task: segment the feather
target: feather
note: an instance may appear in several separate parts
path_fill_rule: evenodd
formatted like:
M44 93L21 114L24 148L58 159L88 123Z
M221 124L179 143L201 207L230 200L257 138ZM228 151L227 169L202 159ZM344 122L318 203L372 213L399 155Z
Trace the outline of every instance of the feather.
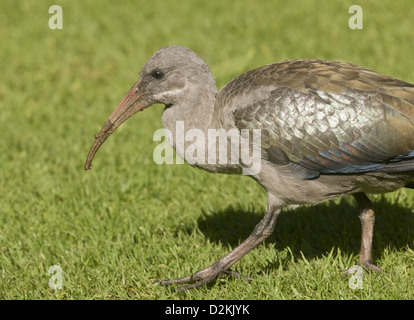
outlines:
M262 67L248 72L230 82L220 91L216 104L232 108L233 120L237 128L260 128L266 132L268 146L263 152L267 160L277 165L284 165L289 161L293 173L306 179L312 179L321 174L351 174L369 172L403 172L414 170L414 85L350 64L317 60L291 60ZM279 150L276 157L272 146ZM280 159L280 151L284 154L282 163ZM298 166L307 170L301 171Z

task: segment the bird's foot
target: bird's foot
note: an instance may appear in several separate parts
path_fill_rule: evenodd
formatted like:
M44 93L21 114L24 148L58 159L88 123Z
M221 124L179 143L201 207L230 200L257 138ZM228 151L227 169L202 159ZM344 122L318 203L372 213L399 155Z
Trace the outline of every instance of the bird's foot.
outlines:
M364 262L366 263L358 264L358 267L361 267L364 271L368 272L369 271L374 271L378 273L382 271L382 269L375 265L370 262ZM341 271L341 275L342 274L346 276L356 274L354 273L359 271L355 268L352 267Z
M158 283L163 286L187 284L186 285L179 287L177 291L183 291L199 287L203 285L211 282L221 275L225 275L230 276L234 278L241 278L247 280L252 280L253 278L245 276L237 272L230 269L223 270L214 265L211 266L188 276L172 280L157 280L153 282Z

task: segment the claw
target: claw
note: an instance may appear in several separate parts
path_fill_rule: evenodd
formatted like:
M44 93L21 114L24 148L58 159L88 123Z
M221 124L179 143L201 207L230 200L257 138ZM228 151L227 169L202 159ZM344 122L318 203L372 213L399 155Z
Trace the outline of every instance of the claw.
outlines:
M158 283L162 286L176 285L181 284L187 284L189 285L179 287L177 290L180 292L199 287L206 284L211 282L221 275L226 275L238 279L244 279L249 281L254 279L251 277L245 276L237 272L230 269L225 270L217 272L215 269L206 268L188 276L172 280L156 280L152 283ZM205 276L201 275L205 274Z
M359 265L365 272L371 271L374 271L378 273L382 271L382 269L375 265L369 262L364 263ZM355 270L348 268L349 269L342 270L340 273L345 276L352 275L355 273Z

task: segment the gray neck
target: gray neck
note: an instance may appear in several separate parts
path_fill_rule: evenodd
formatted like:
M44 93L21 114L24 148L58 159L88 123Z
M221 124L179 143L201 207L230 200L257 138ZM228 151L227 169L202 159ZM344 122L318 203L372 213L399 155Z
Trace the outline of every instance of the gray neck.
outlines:
M188 78L187 85L179 95L175 97L175 103L165 108L162 117L163 127L172 133L168 140L169 144L174 148L181 159L189 160L185 155L186 150L189 150L190 145L198 150L205 150L207 146L208 129L217 129L218 121L213 119L213 114L215 101L218 91L213 76L207 71L200 77L191 81ZM197 163L207 163L207 153L204 155L195 152L198 159Z
M193 86L189 85L180 95L175 103L170 106L166 106L163 112L162 121L164 128L169 130L173 135L175 142L176 140L176 134L177 122L183 123L185 132L191 129L199 129L206 134L208 129L217 127L216 121L212 121L213 119L214 104L218 91L212 76L208 76L204 79L203 84ZM198 79L198 83L200 83L200 79ZM175 149L175 144L172 145Z
M220 132L220 123L218 117L214 113L214 109L215 101L218 91L212 76L208 81L204 81L202 86L197 87L189 86L185 93L179 96L184 99L177 99L178 103L166 107L163 113L162 120L164 128L172 133L169 142L180 157L192 165L211 172L234 173L240 173L240 166L236 164L228 165L231 160L231 146L227 147L227 164L219 165L220 158L220 147L216 145L217 138L209 138L210 131ZM239 139L236 139L237 147ZM215 159L211 162L211 156ZM191 163L191 159L197 159ZM216 129L211 131L208 129Z

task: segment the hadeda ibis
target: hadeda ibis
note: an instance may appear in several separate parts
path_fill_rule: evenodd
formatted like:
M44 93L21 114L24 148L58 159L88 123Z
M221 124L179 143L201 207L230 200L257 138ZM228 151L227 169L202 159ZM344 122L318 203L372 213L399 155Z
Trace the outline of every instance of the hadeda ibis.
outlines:
M250 153L253 147L260 150L260 170L248 172L251 167L239 154L239 161L230 160L231 148L238 148L240 144L232 142L227 145L227 161L219 161L219 151L212 161L200 161L200 157L208 157L207 152L200 152L192 165L214 173L241 174L246 172L268 192L267 210L263 218L255 227L250 236L233 250L210 266L183 278L161 281L161 285L180 284L180 290L198 287L211 281L221 274L241 275L229 269L233 264L268 237L273 232L278 215L283 207L317 202L351 194L357 201L362 229L362 236L359 264L366 269L381 271L371 261L374 215L373 205L365 193L387 193L402 187L414 187L414 85L349 63L318 60L291 60L269 64L247 72L230 81L219 91L207 64L190 49L179 46L170 46L158 50L144 65L137 80L96 136L86 161L85 169L90 169L94 155L110 134L132 115L154 104L165 104L162 119L163 126L171 132L169 140L180 156L184 157L191 140L179 145L176 140L178 122L182 122L186 130L196 129L208 136L207 130L214 129L241 135L242 130L261 130L259 142L247 137ZM199 141L199 147L207 149L211 141Z

